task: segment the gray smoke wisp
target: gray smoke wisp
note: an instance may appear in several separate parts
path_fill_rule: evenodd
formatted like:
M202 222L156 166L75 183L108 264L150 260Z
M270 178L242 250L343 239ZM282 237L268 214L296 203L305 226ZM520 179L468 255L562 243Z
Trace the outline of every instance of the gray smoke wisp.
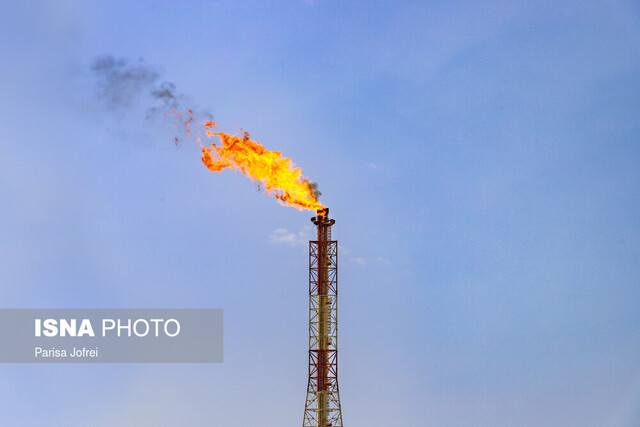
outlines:
M184 106L192 103L190 97L178 92L174 83L167 81L161 80L162 74L157 68L146 64L140 58L136 63L124 58L116 58L110 54L95 58L92 62L90 68L92 77L95 81L95 90L98 104L114 113L129 113L137 107L142 107L146 120L155 120L160 118L169 119L181 134L185 134L185 126L194 121L212 120L212 115L205 111L195 111L191 105L188 109ZM176 136L175 143L179 142Z
M316 182L309 182L309 187L312 192L315 196L317 198L318 198L323 194L319 191L318 187L318 183Z
M152 68L143 64L130 65L127 59L117 59L112 56L104 56L95 59L90 68L97 80L96 85L98 98L104 102L109 109L114 110L130 107L138 98L146 92L152 91L159 77L159 72Z

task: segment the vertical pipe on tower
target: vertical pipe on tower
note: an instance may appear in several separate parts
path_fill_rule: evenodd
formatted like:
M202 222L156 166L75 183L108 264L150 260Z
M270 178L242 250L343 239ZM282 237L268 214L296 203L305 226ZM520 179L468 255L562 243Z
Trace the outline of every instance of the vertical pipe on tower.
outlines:
M317 211L317 216L310 219L317 227L317 241L310 241L310 279L309 296L310 300L309 376L307 396L303 426L315 427L342 426L342 421L337 376L337 242L330 240L330 228L336 222L328 217L329 209L325 208Z

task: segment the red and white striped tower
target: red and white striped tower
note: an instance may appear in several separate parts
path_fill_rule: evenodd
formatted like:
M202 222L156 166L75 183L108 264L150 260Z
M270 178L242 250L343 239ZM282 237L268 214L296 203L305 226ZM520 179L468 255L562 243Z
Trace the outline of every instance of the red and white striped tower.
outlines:
M317 210L317 216L310 219L317 227L317 240L309 242L309 377L304 416L303 427L343 427L338 386L337 341L337 241L331 239L331 227L336 221L328 218L329 208Z

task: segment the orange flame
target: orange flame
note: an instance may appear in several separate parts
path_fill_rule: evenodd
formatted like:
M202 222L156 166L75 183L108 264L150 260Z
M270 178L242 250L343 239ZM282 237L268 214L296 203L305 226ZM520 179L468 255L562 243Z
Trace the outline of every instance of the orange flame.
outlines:
M294 165L290 158L283 157L281 152L268 150L259 142L251 140L247 132L243 132L243 137L234 136L221 132L213 132L209 129L215 127L218 123L206 122L203 126L207 129L206 133L208 137L216 136L220 138L222 145L211 143L209 148L202 146L202 161L207 168L213 172L219 172L227 167L240 172L255 181L260 182L268 194L278 199L281 204L294 207L299 210L305 209L314 210L325 208L317 199L318 194L313 183L307 178L302 175L302 170Z
M209 148L202 146L202 161L209 170L217 172L227 168L240 172L254 181L260 183L259 189L263 188L266 193L278 199L281 204L294 207L299 210L306 209L317 211L326 207L317 200L320 193L316 190L316 185L302 175L301 169L295 166L291 159L283 157L281 152L268 150L259 142L251 140L248 132L242 132L242 137L234 136L212 130L219 124L209 120L201 124L204 135L208 138L219 137L222 144L211 143ZM175 110L171 112L174 119L173 124L177 129L181 129L188 137L195 138L196 142L201 142L201 137L194 134L193 124L198 122L198 114L189 109L185 115ZM175 143L177 146L180 141L176 136Z

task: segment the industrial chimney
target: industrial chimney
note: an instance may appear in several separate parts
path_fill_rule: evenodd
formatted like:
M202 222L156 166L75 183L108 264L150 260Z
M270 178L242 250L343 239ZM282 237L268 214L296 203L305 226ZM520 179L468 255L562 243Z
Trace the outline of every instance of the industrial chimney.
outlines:
M337 241L331 239L331 227L336 221L329 218L329 208L316 211L318 215L310 219L317 227L317 240L309 242L309 378L303 423L303 427L343 427L338 386L337 347Z

